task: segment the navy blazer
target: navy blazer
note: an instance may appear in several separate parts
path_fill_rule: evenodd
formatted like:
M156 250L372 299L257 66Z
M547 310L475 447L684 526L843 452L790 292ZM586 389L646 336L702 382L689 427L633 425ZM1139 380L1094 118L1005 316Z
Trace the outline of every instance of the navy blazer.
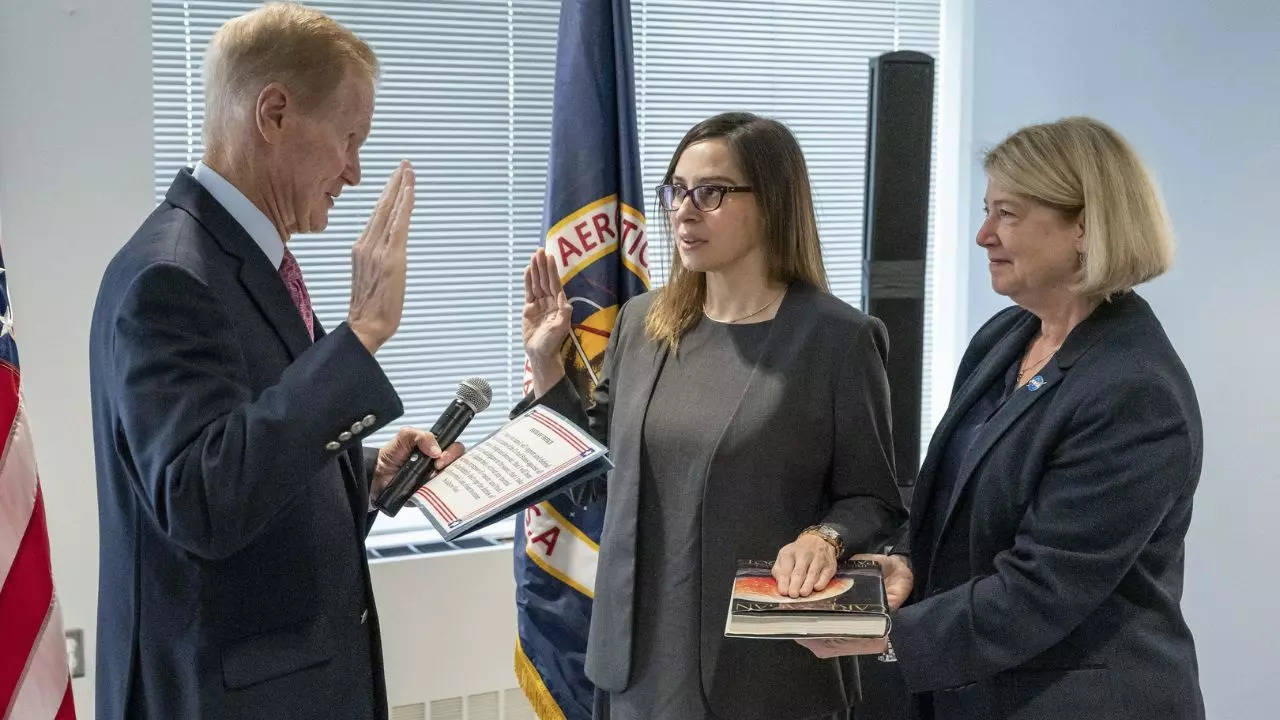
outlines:
M891 635L908 688L922 696L922 714L942 719L971 718L1130 720L1134 718L1197 719L1204 718L1193 639L1181 613L1184 544L1202 461L1201 419L1191 380L1147 302L1131 291L1104 303L1074 329L1056 355L1029 384L1019 388L982 428L958 471L955 492L947 499L932 492L936 473L953 431L970 406L1018 359L1039 328L1039 319L1019 307L1005 309L979 330L962 359L950 405L931 441L913 499L907 544L917 578L911 602L896 614ZM939 537L925 538L923 518L930 513L944 514Z
M804 718L841 711L859 701L860 684L853 659L822 660L794 642L724 638L724 629L737 558L771 560L807 526L821 521L838 528L849 553L879 550L906 518L895 480L886 371L887 337L883 324L817 288L796 281L784 297L752 373L724 427L709 429L719 439L703 478L700 658L703 694L716 715L736 720ZM653 291L631 299L621 310L605 356L605 368L589 411L570 382L563 380L536 400L566 415L609 446L615 466L608 479L589 488L607 493L586 661L586 674L600 689L617 692L629 686L631 674L636 548L643 426L656 381L668 355L667 344L647 338L644 319L656 295ZM517 414L535 400L531 396L516 409Z
M100 720L352 717L387 714L377 623L363 542L368 530L369 459L360 440L403 412L400 401L378 364L345 323L312 343L282 280L255 242L193 177L183 169L162 202L106 268L93 317L90 349L91 383L100 520L100 575L97 658L97 716Z

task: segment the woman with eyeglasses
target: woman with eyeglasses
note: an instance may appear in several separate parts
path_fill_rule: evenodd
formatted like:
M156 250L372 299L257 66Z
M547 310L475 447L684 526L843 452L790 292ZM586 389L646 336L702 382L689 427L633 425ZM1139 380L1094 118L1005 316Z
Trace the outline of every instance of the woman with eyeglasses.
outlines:
M839 560L858 552L878 552L906 516L894 478L884 325L828 294L806 165L794 135L781 123L744 113L727 113L699 123L680 141L657 193L675 247L668 284L627 302L620 313L590 410L566 377L559 351L569 333L571 312L552 258L538 250L527 269L523 335L534 378L534 391L518 411L537 401L567 415L610 446L616 466L609 478L588 490L607 494L586 666L597 691L596 716L613 720L786 719L843 717L858 696L857 666L846 660L821 660L793 642L732 639L723 636L737 559L774 559L779 592L798 598L826 586ZM891 604L905 599L906 589L891 588Z

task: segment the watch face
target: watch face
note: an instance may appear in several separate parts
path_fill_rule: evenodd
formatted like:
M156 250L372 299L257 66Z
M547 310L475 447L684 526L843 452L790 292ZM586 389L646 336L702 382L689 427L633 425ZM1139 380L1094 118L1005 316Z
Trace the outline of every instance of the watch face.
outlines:
M819 535L830 543L838 547L842 545L838 534L831 528L823 526L815 526L806 531Z

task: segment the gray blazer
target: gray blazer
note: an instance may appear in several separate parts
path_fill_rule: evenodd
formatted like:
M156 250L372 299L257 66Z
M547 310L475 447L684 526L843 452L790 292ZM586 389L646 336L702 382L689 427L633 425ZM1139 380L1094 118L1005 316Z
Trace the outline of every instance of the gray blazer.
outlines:
M725 639L722 632L737 558L771 559L805 527L821 521L837 527L850 553L879 549L907 517L895 481L886 372L887 336L882 324L827 293L795 282L782 302L756 366L706 470L703 493L702 532L701 672L704 695L718 716L736 718L801 718L845 709L858 700L857 666L851 661L820 660L796 643ZM516 413L538 401L568 416L610 447L615 467L608 479L586 490L607 496L586 665L588 677L604 691L622 691L629 683L632 652L633 602L642 430L654 385L668 353L665 344L647 339L643 322L656 293L647 293L624 304L606 353L604 372L588 412L571 383L563 380L537 400L526 398Z

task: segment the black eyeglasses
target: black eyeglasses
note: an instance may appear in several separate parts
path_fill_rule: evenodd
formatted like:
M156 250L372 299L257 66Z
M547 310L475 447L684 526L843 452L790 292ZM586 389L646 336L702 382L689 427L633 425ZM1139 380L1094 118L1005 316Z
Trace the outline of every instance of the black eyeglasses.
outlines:
M753 189L749 186L701 185L691 188L676 184L663 184L656 188L660 206L667 211L675 211L681 206L686 196L691 196L694 205L699 211L708 212L716 210L721 204L726 193L741 192L749 192Z

